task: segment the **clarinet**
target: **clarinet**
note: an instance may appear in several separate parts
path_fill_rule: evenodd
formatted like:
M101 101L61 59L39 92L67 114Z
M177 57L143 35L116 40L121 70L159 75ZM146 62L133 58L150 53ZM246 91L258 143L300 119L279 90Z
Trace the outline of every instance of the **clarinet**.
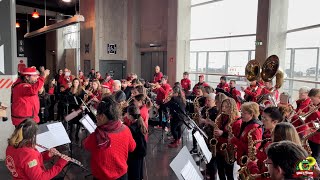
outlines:
M70 158L69 162L71 162L77 165L86 170L87 170L81 162L73 158L68 157ZM61 158L66 160L65 157L67 156L59 152L50 152L53 153L55 155L60 157ZM38 144L35 145L47 151L50 149L42 145Z

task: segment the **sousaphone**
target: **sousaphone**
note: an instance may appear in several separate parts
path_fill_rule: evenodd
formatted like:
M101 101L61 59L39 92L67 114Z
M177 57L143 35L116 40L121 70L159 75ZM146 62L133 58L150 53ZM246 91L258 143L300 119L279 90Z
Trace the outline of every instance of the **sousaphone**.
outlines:
M268 57L264 63L261 69L261 75L260 73L261 78L264 82L268 82L272 81L273 78L276 77L276 83L275 88L278 89L283 85L284 79L284 75L282 71L280 70L279 69L279 60L278 56L274 55L272 55Z
M260 76L260 65L258 61L256 60L250 60L247 64L245 70L245 75L247 80L251 81L258 80Z

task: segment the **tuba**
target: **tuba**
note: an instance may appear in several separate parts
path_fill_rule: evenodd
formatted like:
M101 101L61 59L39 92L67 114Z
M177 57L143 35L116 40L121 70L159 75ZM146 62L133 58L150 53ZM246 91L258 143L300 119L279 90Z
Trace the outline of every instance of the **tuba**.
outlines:
M272 55L268 57L264 63L261 69L261 78L264 82L268 82L272 81L273 78L276 77L276 84L274 88L277 89L281 88L284 82L284 73L279 69L280 63L279 65L279 60L278 56L274 55Z
M245 68L245 73L246 79L248 79L250 81L258 80L260 76L260 65L258 61L256 60L250 60L247 64Z

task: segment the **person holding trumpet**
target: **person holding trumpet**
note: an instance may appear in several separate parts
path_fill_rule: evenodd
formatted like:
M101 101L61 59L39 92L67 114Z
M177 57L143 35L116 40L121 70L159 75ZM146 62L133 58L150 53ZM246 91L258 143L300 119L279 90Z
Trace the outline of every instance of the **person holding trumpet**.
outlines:
M58 152L54 147L48 151L41 153L35 148L36 144L36 136L38 128L37 124L35 123L33 119L27 118L17 126L11 136L8 140L8 146L6 150L6 161L5 159L6 166L11 173L13 179L21 179L44 180L48 180L53 178L58 175L70 160L70 158L64 155L61 156L59 160L55 163L51 169L46 169L44 165L44 160L48 160L58 153Z

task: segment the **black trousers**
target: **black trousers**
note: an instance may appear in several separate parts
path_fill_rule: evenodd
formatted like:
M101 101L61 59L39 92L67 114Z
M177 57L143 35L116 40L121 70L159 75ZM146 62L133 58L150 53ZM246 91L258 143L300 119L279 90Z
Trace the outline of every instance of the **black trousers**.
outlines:
M184 123L179 120L180 119L175 118L171 120L170 123L171 129L171 133L175 141L176 140L177 140L181 138L182 134L182 128L181 128L183 124Z
M206 165L207 176L208 174L210 178L210 180L214 180L216 179L217 169L217 164L216 157L212 157L211 161Z
M160 104L160 106L158 110L159 114L159 125L163 128L165 128L167 125L168 119L169 121L169 116L168 111L166 107L166 105L162 104ZM166 122L164 122L162 121L163 117L163 115L165 116L166 120Z
M128 174L127 173L125 174L119 178L115 180L128 180ZM99 179L94 177L93 180L99 180Z
M197 130L193 129L192 132L193 145L193 149L197 149L197 142L194 136L193 135L196 131Z
M233 172L234 164L231 164L231 165L226 162L224 158L221 154L217 154L217 158L216 156L217 161L217 165L219 177L220 180L224 180L229 179L227 180L232 180L234 179L233 174Z
M309 145L312 151L312 157L314 157L319 165L320 163L320 144L315 143L309 140L308 141Z
M144 157L138 157L136 158L130 158L128 161L128 179L131 180L142 180L143 178L143 167Z

